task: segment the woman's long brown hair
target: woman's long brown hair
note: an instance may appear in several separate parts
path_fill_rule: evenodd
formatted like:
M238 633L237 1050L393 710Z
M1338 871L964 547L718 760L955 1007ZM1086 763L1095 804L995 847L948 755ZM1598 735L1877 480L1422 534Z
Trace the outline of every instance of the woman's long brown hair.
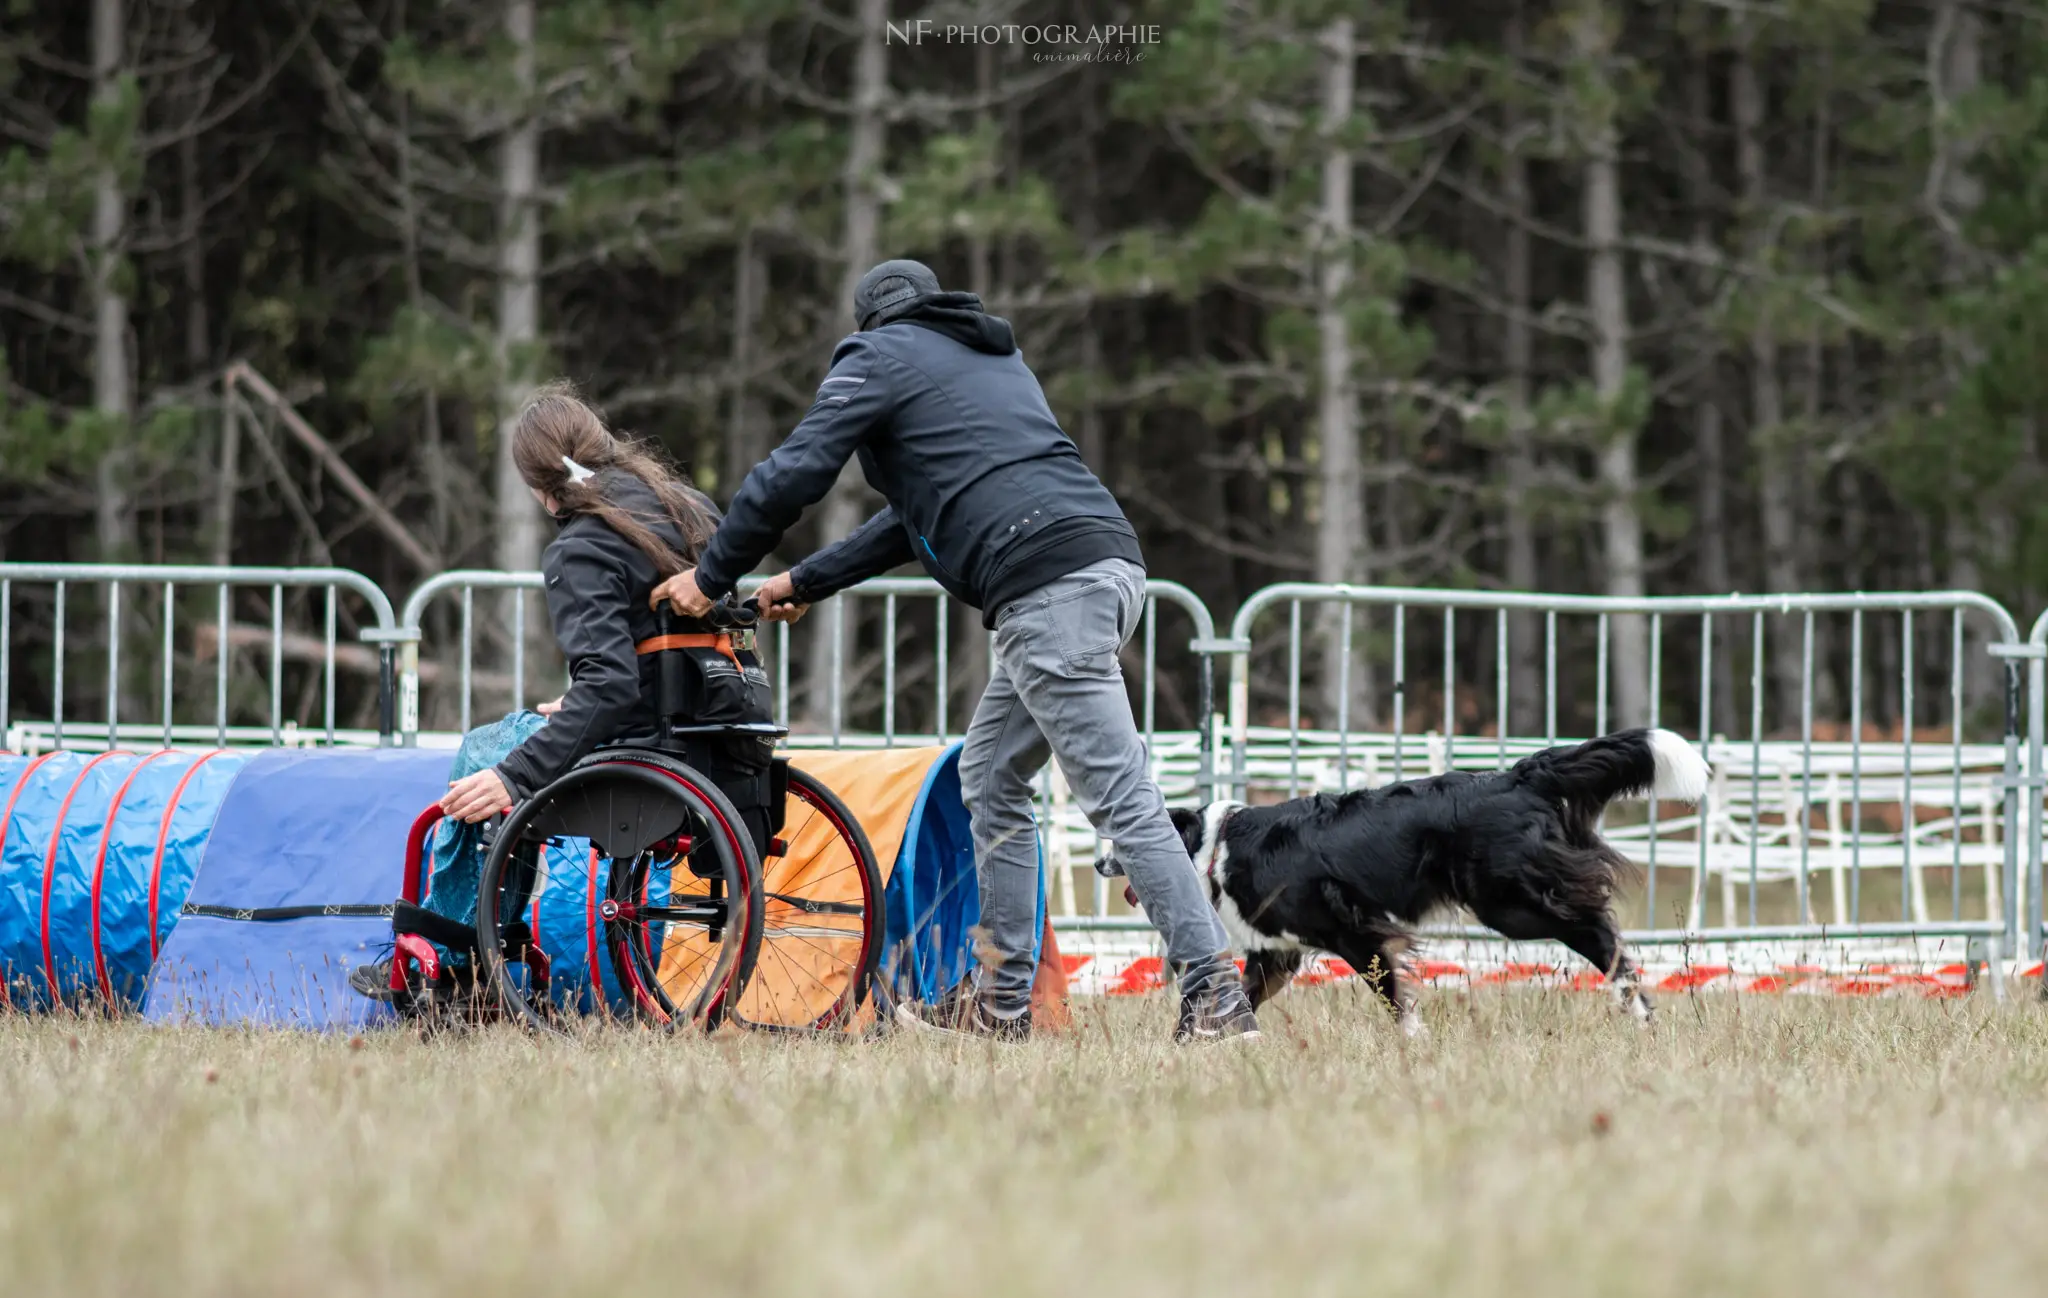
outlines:
M711 519L694 490L657 453L645 445L612 432L594 409L579 398L570 384L558 383L542 387L523 409L514 427L512 446L516 466L525 484L553 496L563 517L582 513L597 517L634 544L652 560L661 579L672 576L692 565L712 531ZM685 542L685 553L679 555L640 517L607 498L602 491L602 475L611 469L636 476L654 492ZM565 458L599 475L574 482Z

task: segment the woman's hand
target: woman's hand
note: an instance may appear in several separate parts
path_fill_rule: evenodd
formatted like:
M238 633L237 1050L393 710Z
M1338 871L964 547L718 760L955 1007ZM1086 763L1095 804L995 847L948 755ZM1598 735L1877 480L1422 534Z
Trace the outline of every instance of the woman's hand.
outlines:
M657 609L665 599L678 614L691 617L703 617L711 610L714 601L701 590L696 581L695 568L688 568L659 584L650 592L649 607Z
M445 816L473 824L512 807L512 800L501 778L494 769L487 769L452 783L439 805Z
M757 592L756 601L762 617L768 621L793 623L799 620L808 609L809 605L795 601L795 587L790 573L786 572L769 578Z
M560 711L563 705L564 697L559 697L554 700L540 703L536 705L535 710L538 714L544 717L549 717Z

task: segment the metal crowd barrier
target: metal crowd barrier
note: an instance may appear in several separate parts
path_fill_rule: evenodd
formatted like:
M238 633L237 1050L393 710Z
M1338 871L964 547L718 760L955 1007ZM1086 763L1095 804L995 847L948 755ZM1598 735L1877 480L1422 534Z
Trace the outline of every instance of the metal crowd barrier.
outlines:
M0 563L0 736L14 732L56 749L81 736L82 725L66 730L67 604L70 591L81 586L103 590L105 639L96 649L104 661L105 715L102 737L109 748L127 739L206 740L224 746L248 727L231 723L231 666L237 639L268 647L268 732L273 744L316 723L330 742L337 742L336 664L351 650L365 655L364 668L374 670L378 681L378 742L390 744L393 734L393 609L383 592L364 575L344 569L86 564ZM53 602L49 717L21 724L12 715L17 666L15 603L22 587L49 587ZM209 631L215 667L212 728L177 722L178 687L175 680L179 594L210 587L215 591L212 625L195 620L194 662L202 656L197 640ZM160 660L156 665L159 722L141 726L121 719L122 699L132 686L123 674L123 646L135 643L134 618L123 615L123 594L131 588L156 597ZM322 703L319 722L306 724L287 716L283 695L287 647L316 666ZM324 591L323 615L318 635L286 630L287 592ZM269 587L268 628L242 626L232 622L234 589ZM357 636L372 649L358 649L338 637L341 593L359 598L372 620Z
M952 716L952 618L976 615L950 598L937 582L920 576L871 579L822 604L810 617L824 620L826 652L832 657L823 729L819 734L792 735L793 743L840 748L852 737L846 727L848 675L852 658L849 625L861 603L882 601L880 672L881 744L948 742L964 730L964 719ZM469 729L477 676L474 665L478 623L474 596L479 589L515 592L507 619L510 663L508 703L526 704L526 592L543 590L542 574L463 570L440 574L419 586L405 601L399 619L399 732L407 744L420 732L421 649L426 613L438 599L459 595L457 685L459 725ZM1213 682L1206 650L1214 641L1213 617L1192 591L1175 581L1147 581L1147 605L1135 645L1141 660L1137 704L1140 724L1149 741L1156 733L1159 609L1162 604L1182 609L1189 617L1197 665L1196 716L1207 716L1213 709ZM934 605L932 700L933 729L910 732L898 728L900 620L904 603L925 600ZM779 622L770 628L767 658L776 678L778 721L790 721L791 627ZM758 588L759 578L742 582L743 593Z
M2048 793L2048 769L2044 769L2044 741L2048 741L2048 611L2044 611L2033 624L2025 645L2013 646L2009 659L2016 667L2018 658L2028 660L2028 759L2024 798L2025 816L2014 830L2023 831L2028 844L2028 895L2037 901L2028 923L2029 955L2039 955L2048 945L2048 923L2043 923L2040 904L2043 894L2043 802ZM2048 978L2044 978L2044 989L2048 989Z
M1593 659L1592 735L1625 721L1693 730L1717 775L1697 813L1665 818L1652 801L1645 823L1610 826L1609 835L1647 865L1646 925L1627 934L1634 943L1696 945L1760 939L1788 942L1945 939L2030 948L2039 925L2020 922L2019 836L2039 845L2020 812L2018 634L2011 616L1991 599L1969 592L1763 596L1617 598L1287 584L1259 590L1239 611L1231 626L1231 782L1240 798L1371 784L1449 769L1494 769L1560 738L1560 616L1594 620L1592 645L1563 651L1568 673L1583 678L1586 656ZM1908 722L1896 744L1865 740L1865 619L1878 615L1902 618L1901 699L1906 718L1916 716L1915 615L1949 617L1949 737L1939 745L1916 739ZM1340 604L1341 671L1348 673L1361 645L1381 656L1391 704L1387 734L1363 734L1352 724L1349 680L1337 688L1334 732L1317 732L1302 725L1303 607ZM1848 742L1815 742L1815 618L1841 614L1849 620ZM1749 736L1739 740L1713 734L1715 619L1744 618L1749 646ZM1798 740L1773 739L1765 722L1767 620L1795 619L1802 653ZM1253 631L1271 612L1286 608L1285 725L1262 729L1252 726ZM1613 623L1622 616L1647 619L1647 717L1611 716ZM1696 632L1694 710L1676 719L1662 715L1666 627L1682 621ZM1509 737L1511 662L1517 652L1543 654L1543 738ZM1965 673L2002 667L2003 729L1997 744L1965 744ZM1410 677L1407 645L1417 613L1441 613L1441 668L1433 690ZM1660 924L1657 895L1659 846L1690 855L1690 883L1679 923ZM1864 871L1888 865L1902 872L1899 922L1875 920L1863 908ZM1933 914L1920 884L1930 856L1950 869L1951 905L1946 918ZM1761 923L1759 900L1767 883L1787 881L1794 888L1792 923ZM1996 649L1980 666L1964 661L1964 617L1987 619ZM1971 866L1986 873L1985 915L1966 919L1962 880ZM1511 613L1543 619L1542 645L1515 646L1510 637ZM1896 805L1901 827L1890 843L1869 829L1865 811ZM1836 907L1828 921L1817 918L1811 885L1817 875L1833 884ZM1491 702L1492 734L1470 722L1460 700ZM1409 728L1418 697L1441 721L1418 736ZM1708 924L1710 883L1721 880L1724 923ZM1475 635L1459 640L1460 613L1481 619ZM1468 664L1491 640L1492 673ZM1442 937L1474 938L1487 931L1469 927L1437 930ZM1814 812L1833 804L1828 832L1816 832ZM1354 621L1363 614L1375 624L1360 638ZM2025 892L2038 915L2038 879ZM1838 820L1843 800L1849 803L1848 830ZM1931 801L1937 819L1918 819Z
M1152 580L1143 626L1130 647L1135 706L1162 786L1175 804L1373 785L1451 769L1492 770L1573 732L1602 733L1613 723L1613 628L1620 617L1642 618L1649 648L1646 717L1695 734L1716 772L1707 802L1678 816L1616 808L1608 836L1650 868L1635 943L1699 946L1732 941L1949 940L2038 954L2044 945L2041 804L2048 787L2048 613L2022 642L2007 611L1971 592L1631 599L1289 584L1257 591L1219 640L1211 613L1184 585ZM399 612L367 576L341 569L0 563L0 732L11 746L40 749L148 743L452 745L456 734L421 731L422 687L455 690L454 718L467 729L478 697L526 703L529 636L546 622L526 596L543 588L539 573L444 572L414 590ZM810 614L832 666L818 724L792 745L836 747L939 743L959 735L952 618L973 615L927 578L883 578L858 587ZM1054 768L1041 785L1041 812L1061 928L1144 929L1085 867L1099 845ZM1388 701L1384 725L1356 724L1347 679L1319 728L1305 712L1303 656L1323 629L1339 637L1338 672L1376 670ZM1895 740L1865 737L1868 622L1899 618L1897 690L1905 717L1944 713L1944 734L1904 723ZM1186 615L1195 730L1158 728L1160 605ZM24 594L42 587L48 600L50 715L23 718ZM1816 618L1846 621L1846 717L1818 717ZM1789 625L1801 651L1796 719L1767 725L1767 646ZM1746 736L1715 731L1716 656L1747 654ZM1540 734L1514 734L1510 692L1516 655L1541 655ZM376 729L346 724L337 709L337 669L376 676ZM66 715L81 640L98 657L85 674L106 683L105 719ZM782 721L791 719L791 629L778 625L765 637ZM1664 716L1666 658L1694 667L1681 717ZM75 633L77 587L101 591L104 635ZM237 589L268 589L267 626L235 622ZM1879 917L1865 875L1900 881L1896 917ZM231 670L236 645L267 657L258 692ZM1227 728L1216 725L1213 662L1230 656ZM1438 637L1436 675L1411 676L1411 646ZM1684 872L1678 908L1660 912L1660 867ZM490 623L478 623L477 591L514 592ZM2000 717L1970 718L1965 698L1988 684ZM190 707L211 643L211 713ZM2026 759L2019 757L2021 659L2028 660ZM1967 654L1964 621L1977 618L1989 655ZM343 632L344 596L360 602L356 644ZM1515 643L1517 616L1542 626L1536 643ZM1304 608L1333 605L1343 612L1305 629ZM1847 721L1847 738L1816 737L1817 722ZM479 642L486 629L500 638L483 670ZM441 635L458 642L423 658L423 640ZM296 667L297 706L286 701L287 664ZM930 648L910 660L900 652L925 634ZM1284 613L1285 644L1271 642L1272 621ZM1927 871L1947 871L1945 890L1928 886ZM1455 927L1439 935L1473 939L1484 931Z

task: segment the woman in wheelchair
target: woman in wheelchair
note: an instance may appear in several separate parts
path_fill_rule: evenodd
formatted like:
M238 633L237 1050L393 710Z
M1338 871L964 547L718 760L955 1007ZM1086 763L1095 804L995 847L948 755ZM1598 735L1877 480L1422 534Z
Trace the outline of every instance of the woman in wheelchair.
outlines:
M691 567L720 519L716 506L639 444L615 434L567 386L550 386L533 397L514 426L512 452L523 482L561 528L543 556L545 594L554 634L570 669L570 685L561 698L538 709L547 718L496 764L455 781L439 804L446 818L471 823L485 821L534 796L605 745L659 743L659 657L648 648L690 644L689 658L720 679L718 721L771 722L769 682L750 653L739 653L709 623L677 618L665 626L649 605L649 594L659 582ZM772 835L769 776L773 739L736 734L695 745L687 759L729 798L757 852L768 854ZM476 924L478 851L473 848L438 861L423 909L455 926L428 934L435 941ZM353 970L350 985L366 996L393 998L389 959ZM794 621L803 608L787 605L766 611L773 620ZM458 967L466 962L459 942L444 942ZM701 678L692 698L712 698Z

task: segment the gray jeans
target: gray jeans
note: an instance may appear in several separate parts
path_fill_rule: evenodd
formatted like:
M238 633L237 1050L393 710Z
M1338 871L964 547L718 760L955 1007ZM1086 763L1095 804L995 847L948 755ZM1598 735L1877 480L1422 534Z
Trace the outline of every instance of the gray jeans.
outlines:
M1101 836L1113 840L1131 885L1164 938L1168 960L1183 968L1182 989L1195 992L1210 980L1233 973L1226 935L1162 802L1129 701L1117 653L1141 621L1144 572L1125 560L1108 560L1060 578L997 611L991 678L966 735L959 770L975 843L983 929L983 992L999 1014L1017 1013L1029 1005L1039 868L1033 805L1034 781L1050 756L1056 756L1077 802Z

